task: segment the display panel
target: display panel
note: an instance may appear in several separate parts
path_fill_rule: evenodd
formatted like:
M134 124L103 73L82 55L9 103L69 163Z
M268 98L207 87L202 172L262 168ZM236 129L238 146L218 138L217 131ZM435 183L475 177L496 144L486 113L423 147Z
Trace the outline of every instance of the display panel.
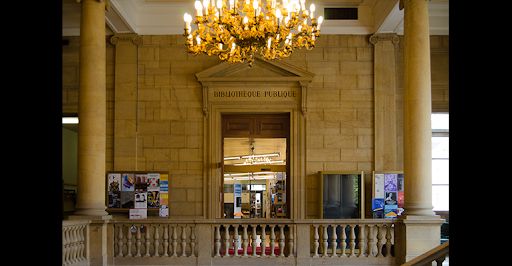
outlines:
M153 171L149 172L137 171L118 171L114 172L107 172L106 177L106 200L107 212L111 213L116 212L127 212L131 209L146 209L158 213L160 209L168 209L168 181L169 177L168 172L157 172Z
M364 191L363 172L340 172L323 171L319 172L321 189L320 196L320 217L323 219L355 219L364 218Z
M401 215L404 210L404 176L402 171L393 171L379 172L373 171L372 180L372 218L395 218Z

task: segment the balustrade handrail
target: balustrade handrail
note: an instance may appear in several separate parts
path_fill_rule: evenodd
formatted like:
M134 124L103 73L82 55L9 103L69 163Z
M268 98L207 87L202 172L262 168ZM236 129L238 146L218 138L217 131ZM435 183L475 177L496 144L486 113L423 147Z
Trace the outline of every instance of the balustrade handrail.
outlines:
M63 220L62 222L62 226L65 227L80 225L89 224L91 223L91 220L76 220L73 219L69 220Z
M173 224L395 224L397 220L389 219L191 219L187 220L183 219L175 219L161 218L157 217L137 220L125 218L115 218L106 222L115 224L124 223L130 223L139 224L150 223Z
M428 251L401 265L402 266L416 266L425 265L434 261L441 260L441 263L445 258L449 251L449 241L446 242Z

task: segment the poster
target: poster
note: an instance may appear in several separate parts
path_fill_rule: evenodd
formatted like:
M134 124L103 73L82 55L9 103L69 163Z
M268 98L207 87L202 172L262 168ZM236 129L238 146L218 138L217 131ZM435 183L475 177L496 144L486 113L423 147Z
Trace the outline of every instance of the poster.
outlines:
M133 208L134 206L134 191L121 191L121 208Z
M159 216L162 217L168 217L169 215L169 209L167 205L161 205L159 209Z
M403 174L398 174L397 181L397 191L402 192L404 191L404 183Z
M395 174L384 174L384 191L387 192L396 192L397 190L397 175Z
M158 191L148 191L147 194L147 207L150 208L159 208L160 206L160 192Z
M119 191L115 192L108 192L108 208L120 208L121 206L121 192Z
M163 192L168 192L168 174L160 174L160 190L161 194Z
M384 199L382 198L375 198L374 200L373 198L372 205L372 210L374 211L383 210L384 208Z
M136 189L135 192L135 199L134 208L147 208L147 192L142 189Z
M108 191L111 192L120 192L121 190L121 174L119 173L109 173L108 176Z
M235 185L234 183L234 194L233 192L234 198L234 214L233 212L234 218L241 218L242 214L241 201L242 203L242 186L240 183L236 183Z
M377 198L383 198L385 197L384 192L384 174L375 174L375 176L374 180L375 184L374 189L375 187L374 197Z
M166 192L160 192L160 205L168 205L168 193Z
M147 184L148 182L147 190L150 191L159 191L160 189L160 174L158 173L148 173L148 176L147 174L148 179Z
M122 176L122 191L134 191L135 178L133 173L123 173Z
M148 175L146 174L136 174L135 177L135 188L136 190L139 189L146 191L147 191L148 183Z
M129 219L146 219L147 217L147 209L130 209L129 212Z
M384 199L385 205L397 205L397 192L386 192L386 198Z

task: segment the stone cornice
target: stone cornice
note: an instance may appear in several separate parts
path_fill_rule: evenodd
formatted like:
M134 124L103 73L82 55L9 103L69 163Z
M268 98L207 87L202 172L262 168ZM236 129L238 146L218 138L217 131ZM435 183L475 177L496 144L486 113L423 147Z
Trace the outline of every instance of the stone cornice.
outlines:
M374 45L378 43L380 41L390 41L395 45L397 45L399 42L399 38L397 34L393 33L377 33L379 34L374 34L369 38L369 42L373 44Z
M127 34L116 34L110 38L110 43L114 45L117 45L119 41L131 41L134 45L138 46L141 44L142 40L142 38L137 34L133 33L129 33Z

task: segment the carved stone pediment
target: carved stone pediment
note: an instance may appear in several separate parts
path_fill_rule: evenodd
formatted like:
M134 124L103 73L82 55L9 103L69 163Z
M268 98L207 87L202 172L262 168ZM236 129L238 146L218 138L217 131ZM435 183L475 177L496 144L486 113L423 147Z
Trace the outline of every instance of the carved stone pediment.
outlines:
M224 62L200 72L196 73L196 77L203 87L203 111L206 116L208 112L209 95L215 90L222 88L222 95L229 94L230 90L239 89L232 95L236 95L239 99L246 96L252 100L260 100L264 101L266 96L274 95L274 92L271 93L267 90L279 90L275 88L291 87L295 90L298 90L296 94L294 91L283 92L286 94L277 94L286 96L290 93L297 96L303 115L306 111L306 97L308 84L312 81L314 74L306 70L282 61L267 61L259 57L256 57L251 68L248 64L232 63ZM216 91L214 95L220 95Z

